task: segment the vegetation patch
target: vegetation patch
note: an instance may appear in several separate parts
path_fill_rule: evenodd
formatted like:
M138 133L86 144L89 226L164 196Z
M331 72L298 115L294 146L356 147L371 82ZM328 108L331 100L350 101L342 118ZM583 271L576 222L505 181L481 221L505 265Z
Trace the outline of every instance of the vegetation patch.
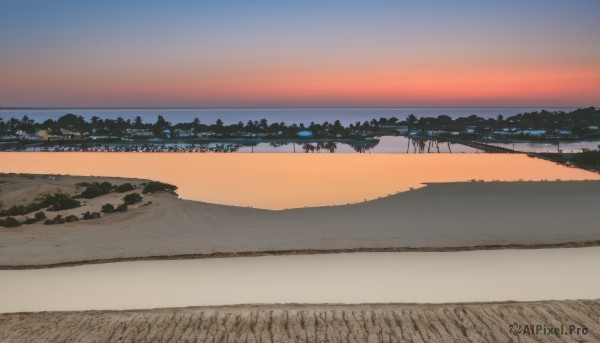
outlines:
M146 184L145 185L143 189L142 194L149 194L157 192L166 192L175 193L178 187L174 185L160 182L153 181Z
M126 183L119 185L116 189L117 192L122 193L134 190L136 188L130 183Z
M113 185L110 183L105 181L105 182L100 183L96 182L89 184L86 188L80 195L83 198L89 199L93 198L107 194L113 189Z
M126 205L131 205L142 201L142 196L138 193L133 193L126 195L123 200Z

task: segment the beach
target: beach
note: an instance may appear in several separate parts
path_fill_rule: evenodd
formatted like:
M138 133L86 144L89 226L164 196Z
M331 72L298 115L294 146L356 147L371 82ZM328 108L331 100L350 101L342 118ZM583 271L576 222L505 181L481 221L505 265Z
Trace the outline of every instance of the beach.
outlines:
M356 204L302 208L278 211L212 204L181 199L170 193L145 194L142 201L125 212L105 215L98 219L48 226L39 223L0 229L0 267L4 269L68 265L73 264L184 257L190 258L357 251L430 251L465 250L510 247L595 246L600 240L600 234L593 216L600 187L600 181L555 181L551 182L472 182L434 183L418 189ZM122 196L111 193L86 201L86 206L98 208L105 202L118 203ZM67 189L66 184L75 184L83 179L63 176L51 181L57 187ZM22 183L37 182L21 176L7 176L2 179ZM64 213L79 213L86 209L75 208Z

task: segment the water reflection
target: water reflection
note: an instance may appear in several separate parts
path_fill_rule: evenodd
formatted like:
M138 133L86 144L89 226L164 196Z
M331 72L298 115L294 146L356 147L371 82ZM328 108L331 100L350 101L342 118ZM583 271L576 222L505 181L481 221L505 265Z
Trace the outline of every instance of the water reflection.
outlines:
M31 152L41 151L60 152L214 152L227 153L231 152L250 153L416 153L468 153L479 152L479 150L464 145L445 142L439 140L399 136L383 136L364 140L326 141L312 141L308 140L292 141L280 141L262 142L258 141L212 142L189 143L183 142L176 142L162 143L157 141L141 143L137 142L103 143L81 143L69 145L46 147L40 144L27 147L24 151Z
M150 179L176 184L183 198L214 203L274 209L353 203L375 198L418 187L424 182L444 182L476 180L512 180L599 179L599 175L585 170L570 168L520 154L445 154L441 153L381 154L353 154L303 153L302 147L296 144L289 144L284 147L297 150L296 154L245 154L121 153L0 153L0 172L117 176Z

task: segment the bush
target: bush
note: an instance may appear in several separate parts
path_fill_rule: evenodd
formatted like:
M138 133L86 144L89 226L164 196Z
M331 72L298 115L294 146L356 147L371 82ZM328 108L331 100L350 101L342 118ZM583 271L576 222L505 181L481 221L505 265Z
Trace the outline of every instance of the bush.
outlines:
M52 225L56 225L65 223L67 221L61 216L63 215L57 215L56 217L51 220L52 224Z
M34 216L37 221L39 221L47 218L46 217L46 216L44 212L36 212Z
M109 193L112 189L112 184L106 181L101 183L95 182L91 183L80 195L82 197L88 199L94 198Z
M142 201L142 196L138 193L132 193L127 195L126 195L123 200L126 205L131 205L136 203Z
M123 184L118 186L116 189L117 192L122 193L133 190L136 188L130 183L125 183Z
M108 214L115 212L115 208L114 205L110 204L106 203L108 204L103 205L100 212Z
M84 213L83 212L83 217L81 217L85 220L88 220L100 218L101 216L100 212L92 212L88 211Z
M23 223L24 224L32 224L38 222L36 221L39 221L34 218L26 217Z
M79 220L80 219L76 216L74 215L70 215L66 217L66 222L74 222Z
M49 211L57 211L75 208L81 206L81 203L77 200L72 198L68 194L60 193L56 193L53 195L48 195L44 198L43 205L50 206Z
M127 204L121 204L115 208L115 212L126 212L128 208Z
M53 221L49 219L48 219L46 220L45 220L43 224L46 225L53 225Z
M8 216L4 221L3 227L17 227L21 225L21 224L16 218Z
M174 193L177 189L178 187L174 185L169 184L160 182L151 182L147 184L146 184L143 189L142 194L146 194L165 191L167 192Z

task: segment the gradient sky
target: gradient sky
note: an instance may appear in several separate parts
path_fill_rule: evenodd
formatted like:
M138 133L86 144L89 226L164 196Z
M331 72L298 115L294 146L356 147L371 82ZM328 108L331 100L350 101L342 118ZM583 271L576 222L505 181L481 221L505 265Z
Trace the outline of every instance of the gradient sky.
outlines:
M105 107L236 107L471 106L600 106L600 1L511 0L499 1L213 1L128 1L0 0L0 106Z

